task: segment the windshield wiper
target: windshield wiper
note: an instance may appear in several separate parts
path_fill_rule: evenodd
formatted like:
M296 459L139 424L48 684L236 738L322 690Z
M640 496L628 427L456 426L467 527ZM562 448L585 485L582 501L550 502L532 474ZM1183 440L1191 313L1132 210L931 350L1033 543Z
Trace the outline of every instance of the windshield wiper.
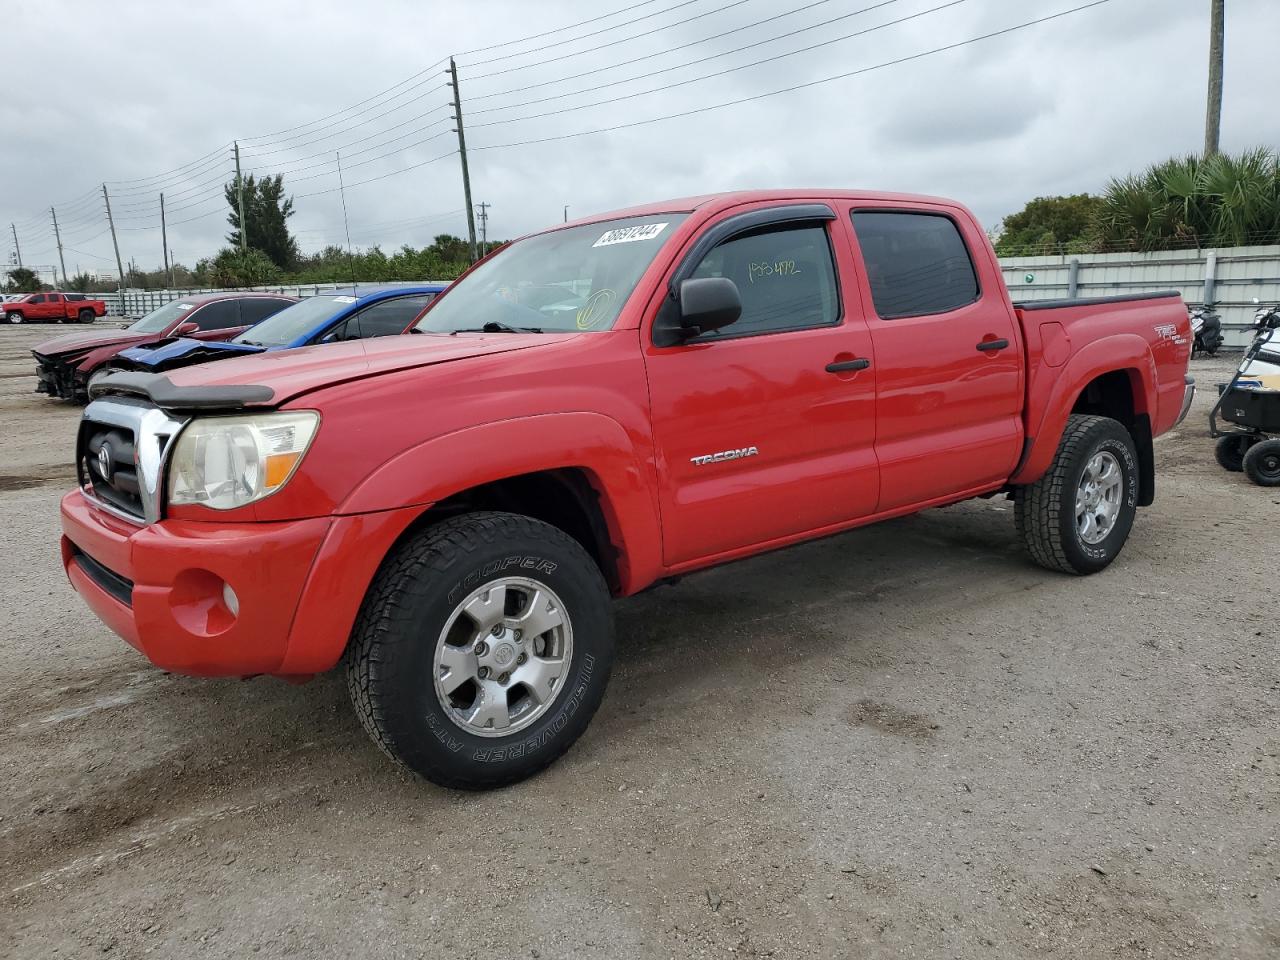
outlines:
M262 347L266 345L261 342L250 340L241 340L237 342L241 344Z
M451 331L451 335L463 332L473 332L494 333L498 332L509 333L532 333L539 334L543 333L543 329L539 327L518 327L499 321L487 321L482 327L474 328L462 328Z

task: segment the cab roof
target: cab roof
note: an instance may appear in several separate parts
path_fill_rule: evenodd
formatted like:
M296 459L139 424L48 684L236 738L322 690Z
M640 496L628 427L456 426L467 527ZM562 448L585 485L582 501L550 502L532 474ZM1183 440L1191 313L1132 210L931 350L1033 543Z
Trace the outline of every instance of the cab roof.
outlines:
M811 189L755 190L734 191L678 198L595 214L571 221L563 226L581 225L610 220L678 212L700 212L711 213L749 203L780 201L867 200L896 202L906 205L927 204L957 206L956 202L943 197L879 191L818 188Z

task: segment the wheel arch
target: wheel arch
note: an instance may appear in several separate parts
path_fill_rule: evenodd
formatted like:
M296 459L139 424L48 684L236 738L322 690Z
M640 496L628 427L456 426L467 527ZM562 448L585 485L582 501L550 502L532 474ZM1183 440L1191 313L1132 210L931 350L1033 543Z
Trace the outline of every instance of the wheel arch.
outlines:
M415 522L415 528L468 510L494 509L526 515L555 525L580 542L595 557L615 594L631 594L657 576L661 568L661 544L651 462L642 458L625 429L604 414L582 411L510 419L461 430L423 443L387 461L364 479L339 507L338 513L349 514L421 505L425 508Z
M1074 354L1050 383L1047 390L1032 390L1027 412L1028 438L1027 451L1010 481L1018 485L1033 483L1049 469L1071 413L1083 413L1112 417L1122 423L1133 439L1139 460L1139 504L1146 506L1154 501L1154 462L1152 417L1156 394L1156 367L1149 345L1137 334L1116 334L1090 343ZM1048 376L1042 367L1038 377Z

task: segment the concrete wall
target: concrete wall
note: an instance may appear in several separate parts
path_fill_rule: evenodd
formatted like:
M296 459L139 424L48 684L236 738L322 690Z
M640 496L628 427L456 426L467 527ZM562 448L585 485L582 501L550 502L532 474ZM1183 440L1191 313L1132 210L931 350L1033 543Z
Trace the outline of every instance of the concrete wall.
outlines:
M1228 346L1243 348L1251 338L1247 332L1256 309L1255 298L1262 304L1280 303L1280 245L1215 249L1001 258L1002 271L1014 301L1112 295L1169 289L1177 290L1190 306L1211 302L1221 315ZM1073 293L1071 281L1072 261L1078 262Z

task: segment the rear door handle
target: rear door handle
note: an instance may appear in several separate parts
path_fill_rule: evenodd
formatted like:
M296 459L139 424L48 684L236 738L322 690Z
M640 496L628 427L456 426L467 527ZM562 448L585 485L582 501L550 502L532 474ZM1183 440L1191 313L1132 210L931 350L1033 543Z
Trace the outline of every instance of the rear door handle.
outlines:
M864 358L851 359L853 360L835 362L829 363L825 368L828 373L836 373L862 370L868 368L871 364L871 360Z
M989 351L1005 349L1009 346L1009 341L1003 338L991 340L985 340L977 344L978 351Z

